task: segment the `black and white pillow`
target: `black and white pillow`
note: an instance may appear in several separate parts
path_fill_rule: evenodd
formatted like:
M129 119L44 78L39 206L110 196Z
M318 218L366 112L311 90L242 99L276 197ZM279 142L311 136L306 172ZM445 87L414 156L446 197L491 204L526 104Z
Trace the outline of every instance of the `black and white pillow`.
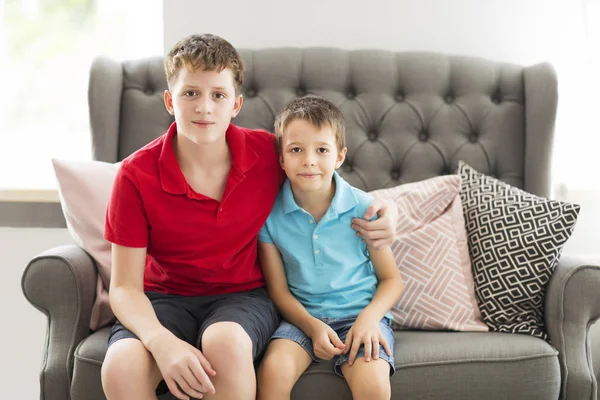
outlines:
M547 340L543 315L546 287L555 269L563 247L571 235L580 210L580 206L536 196L478 172L461 161L458 167L458 173L462 179L461 196L474 278L476 296L484 322L489 326L491 331L529 334Z

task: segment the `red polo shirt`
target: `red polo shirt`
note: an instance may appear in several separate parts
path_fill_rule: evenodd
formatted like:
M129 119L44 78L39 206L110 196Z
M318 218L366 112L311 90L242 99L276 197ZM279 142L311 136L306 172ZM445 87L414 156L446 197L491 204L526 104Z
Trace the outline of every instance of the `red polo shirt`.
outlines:
M166 133L125 159L116 177L106 215L105 239L120 246L148 248L144 279L144 290L187 296L222 294L250 290L264 285L264 280L257 258L257 234L267 219L285 175L279 165L274 136L268 132L240 128L230 124L225 136L231 152L232 163L221 202L196 192L187 183L176 159L172 142L177 130L174 122Z

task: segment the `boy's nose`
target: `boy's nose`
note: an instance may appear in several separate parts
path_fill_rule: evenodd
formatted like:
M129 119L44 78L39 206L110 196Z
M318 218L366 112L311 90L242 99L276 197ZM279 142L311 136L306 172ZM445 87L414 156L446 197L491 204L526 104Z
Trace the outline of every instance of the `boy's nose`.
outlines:
M308 155L307 154L304 158L304 162L305 166L309 166L314 165L314 160L312 156Z
M196 104L195 112L200 114L201 113L210 113L211 111L210 101L207 99L202 98L198 100Z

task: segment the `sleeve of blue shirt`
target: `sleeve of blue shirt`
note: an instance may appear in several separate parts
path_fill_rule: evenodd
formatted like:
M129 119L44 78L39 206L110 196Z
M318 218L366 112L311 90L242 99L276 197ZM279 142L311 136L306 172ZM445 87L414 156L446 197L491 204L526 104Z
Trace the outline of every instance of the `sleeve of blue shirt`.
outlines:
M353 190L358 202L357 206L355 210L356 214L354 215L358 218L363 218L365 213L367 209L371 204L374 200L374 197L370 194L363 191L357 188L353 188ZM373 221L378 219L378 215L376 213L369 221Z
M268 243L272 244L273 242L268 226L269 219L267 219L267 220L261 229L258 234L258 240L261 242Z

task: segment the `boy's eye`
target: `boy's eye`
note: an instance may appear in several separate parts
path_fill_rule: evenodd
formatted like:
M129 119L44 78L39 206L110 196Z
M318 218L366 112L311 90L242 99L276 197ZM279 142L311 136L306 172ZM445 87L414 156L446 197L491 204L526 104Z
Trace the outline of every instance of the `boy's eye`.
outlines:
M194 91L189 90L184 92L184 96L189 97L191 97L196 96L196 92Z
M293 147L295 148L290 149L290 152L294 153L298 153L302 150L298 147Z
M215 93L216 94L214 96L218 99L224 99L225 97L225 95L221 93Z
M317 149L318 153L324 154L328 152L329 150L326 148L319 148Z

